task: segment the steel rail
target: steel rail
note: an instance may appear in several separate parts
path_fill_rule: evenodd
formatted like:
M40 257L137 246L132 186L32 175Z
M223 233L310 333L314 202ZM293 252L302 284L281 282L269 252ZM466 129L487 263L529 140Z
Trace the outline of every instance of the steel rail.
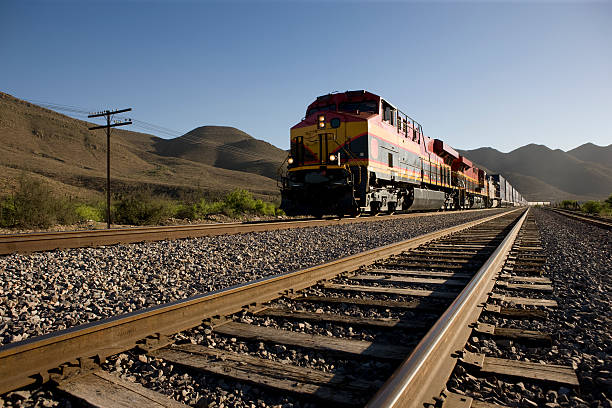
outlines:
M276 299L281 295L309 287L322 280L333 278L341 273L353 271L363 266L416 247L425 243L506 215L508 211L491 216L374 249L314 267L269 277L224 289L80 326L0 347L0 394L23 387L38 381L46 381L49 377L48 372L67 362L80 361L83 365L90 359L103 362L106 357L135 347L138 343L152 336L162 339L169 335L198 326L209 319L238 312L248 306Z
M522 225L528 213L528 208L502 242L449 307L419 343L408 358L400 366L368 403L366 407L408 407L421 408L427 404L435 405L434 398L438 398L451 374L457 360L472 330L471 325L476 322L480 314L482 307L495 283L494 277L500 272Z
M576 220L592 224L605 229L612 229L612 220L601 219L590 216L583 215L579 215L567 210L553 208L552 210L554 212Z
M440 215L438 212L389 215L384 217L368 217L333 219L315 219L263 222L223 223L168 226L120 228L105 230L97 230L12 234L6 234L0 235L0 255L18 252L29 252L120 244L148 241L155 241L232 234L310 227L351 224L356 223ZM485 211L490 209L476 209L471 211Z

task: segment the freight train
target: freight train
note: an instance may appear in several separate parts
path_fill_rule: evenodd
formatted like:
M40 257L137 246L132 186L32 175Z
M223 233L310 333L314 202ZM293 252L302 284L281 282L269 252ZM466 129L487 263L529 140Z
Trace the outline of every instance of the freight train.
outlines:
M281 178L282 209L289 215L316 215L333 214L337 215L422 210L480 208L522 205L527 203L502 175L488 175L442 140L430 138L424 135L422 125L376 94L361 90L320 96L308 106L305 117L290 130L290 151L285 172Z

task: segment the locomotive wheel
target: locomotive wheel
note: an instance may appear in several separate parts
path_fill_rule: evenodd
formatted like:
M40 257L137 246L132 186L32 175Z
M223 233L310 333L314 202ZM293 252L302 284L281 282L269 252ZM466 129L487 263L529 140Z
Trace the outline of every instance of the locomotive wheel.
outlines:
M362 213L361 212L358 207L354 207L349 210L349 216L355 218L356 218L360 217Z
M379 214L380 212L380 204L377 202L372 202L370 205L370 214L375 216Z

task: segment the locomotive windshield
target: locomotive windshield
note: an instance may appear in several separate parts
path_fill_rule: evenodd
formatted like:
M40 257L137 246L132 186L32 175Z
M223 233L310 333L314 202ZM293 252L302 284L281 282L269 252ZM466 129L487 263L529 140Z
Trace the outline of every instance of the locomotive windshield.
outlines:
M315 113L321 112L332 111L337 111L336 104L331 104L329 105L318 107L313 107L307 111L306 117L307 116L309 116Z
M367 112L378 113L378 103L375 101L363 101L361 102L346 102L340 103L339 107L339 111L346 112L357 112L355 111L363 112Z

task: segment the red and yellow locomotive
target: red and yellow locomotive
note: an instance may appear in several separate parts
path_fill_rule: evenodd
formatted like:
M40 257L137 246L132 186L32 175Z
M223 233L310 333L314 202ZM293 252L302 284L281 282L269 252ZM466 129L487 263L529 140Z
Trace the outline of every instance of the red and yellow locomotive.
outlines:
M426 137L420 124L377 95L362 90L330 94L318 97L308 108L304 119L291 128L291 150L288 159L287 173L283 178L281 208L290 215L356 214L362 212L376 213L409 210L474 208L492 206L488 180L484 171L475 167L471 162L442 141Z

